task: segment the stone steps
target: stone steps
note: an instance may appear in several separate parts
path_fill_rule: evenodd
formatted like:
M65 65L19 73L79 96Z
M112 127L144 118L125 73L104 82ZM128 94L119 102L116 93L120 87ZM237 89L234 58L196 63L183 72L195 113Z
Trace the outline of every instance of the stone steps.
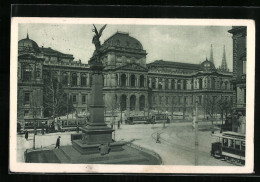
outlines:
M68 156L64 155L64 151L63 153L62 149L54 149L53 151L54 153L57 157L61 164L62 163L71 163L71 161L66 157Z

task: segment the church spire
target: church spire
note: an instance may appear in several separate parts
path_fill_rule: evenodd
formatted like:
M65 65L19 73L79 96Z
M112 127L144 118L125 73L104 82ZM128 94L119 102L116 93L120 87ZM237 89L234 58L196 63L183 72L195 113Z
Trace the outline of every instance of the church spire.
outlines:
M212 45L211 43L210 57L210 60L208 61L210 61L214 64L213 54L213 50Z
M29 39L28 29L27 32L27 39Z
M223 47L223 55L222 59L221 70L225 72L228 70L227 66L226 57L225 48L225 44Z

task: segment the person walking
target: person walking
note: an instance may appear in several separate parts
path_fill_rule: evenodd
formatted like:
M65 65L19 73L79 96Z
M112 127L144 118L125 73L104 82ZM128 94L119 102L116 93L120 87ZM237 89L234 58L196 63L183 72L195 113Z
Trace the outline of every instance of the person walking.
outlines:
M25 134L25 138L28 142L28 131L26 129Z
M158 132L157 135L156 143L161 143L160 140L160 134Z
M57 139L56 143L56 147L54 147L59 149L60 145L60 137L61 139L60 135Z
M120 121L118 121L118 129L120 129Z

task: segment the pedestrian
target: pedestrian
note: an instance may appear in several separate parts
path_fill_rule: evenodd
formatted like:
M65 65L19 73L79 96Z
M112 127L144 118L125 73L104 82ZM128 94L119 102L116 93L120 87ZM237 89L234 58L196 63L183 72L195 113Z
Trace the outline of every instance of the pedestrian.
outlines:
M79 133L79 126L77 124L76 132Z
M28 131L26 129L25 134L25 138L28 142Z
M44 124L42 127L42 135L44 135Z
M54 147L59 149L60 145L60 137L61 139L60 135L57 139L56 143L56 147Z
M120 127L120 121L118 121L118 130Z
M157 135L156 143L161 143L160 140L160 134L158 132Z

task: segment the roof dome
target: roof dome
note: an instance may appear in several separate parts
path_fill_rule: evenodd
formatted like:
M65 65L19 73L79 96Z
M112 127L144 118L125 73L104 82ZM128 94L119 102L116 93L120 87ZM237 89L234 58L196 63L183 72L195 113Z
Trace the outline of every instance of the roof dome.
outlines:
M129 37L129 33L120 32L116 32L115 34L110 37L106 40L105 41L103 45L106 46L115 46L127 48L143 50L143 47L141 43L136 39L130 36Z
M18 42L18 48L21 49L25 49L23 48L33 50L37 52L41 51L40 50L38 44L34 41L30 39L29 38L28 33L26 38L19 41Z
M201 63L202 68L204 71L208 71L215 70L215 68L214 63L210 61L206 58L206 60L205 61Z

